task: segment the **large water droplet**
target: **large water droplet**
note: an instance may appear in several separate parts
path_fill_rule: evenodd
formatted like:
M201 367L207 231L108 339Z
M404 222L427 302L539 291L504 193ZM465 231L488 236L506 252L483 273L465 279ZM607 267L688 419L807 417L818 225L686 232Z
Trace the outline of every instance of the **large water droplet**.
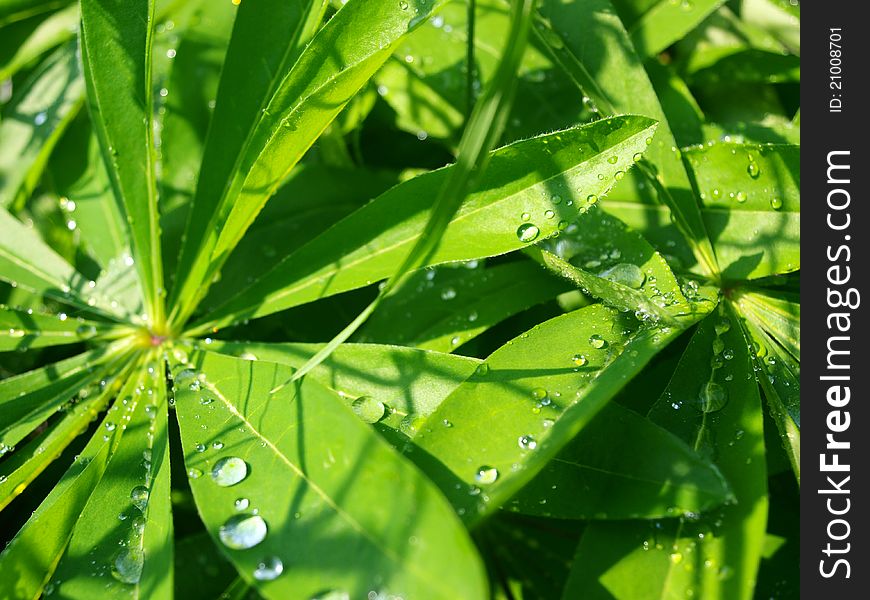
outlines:
M756 162L752 161L748 164L747 171L748 173L753 179L758 178L761 172L760 168Z
M141 548L135 546L121 548L114 560L111 567L111 573L114 578L122 583L131 584L136 584L140 580L144 564L144 554Z
M720 410L727 404L728 399L727 392L723 386L712 381L705 384L702 388L700 394L700 409L704 412L708 413Z
M240 514L229 518L220 528L219 533L219 537L222 543L228 548L239 550L251 548L263 541L267 534L267 526L263 518L258 515L246 514Z
M144 512L147 507L150 493L147 487L139 485L133 488L130 495L131 500L134 506L141 511Z
M526 450L534 450L537 446L537 442L533 436L527 435L523 435L518 438L518 444L521 449Z
M353 411L364 421L368 423L375 423L379 421L384 417L386 410L384 404L377 400L369 396L361 396L353 401L352 406Z
M577 354L572 357L572 361L575 365L580 367L584 366L588 363L588 359L584 355L580 354Z
M257 566L253 573L254 578L260 581L270 581L276 579L283 571L283 563L279 557L271 556L263 559Z
M521 242L528 243L534 241L539 236L540 232L539 228L535 225L531 223L525 223L520 225L516 232L517 237Z
M602 349L607 346L607 342L601 336L597 334L592 334L589 339L589 343L593 348L598 349Z
M770 200L770 205L773 210L779 210L783 207L783 203L781 199L775 197Z
M497 479L499 474L496 468L488 466L480 466L475 474L475 482L486 485L494 483Z
M636 265L628 263L620 263L601 272L598 276L610 281L634 289L638 289L642 287L646 277L642 270Z
M219 485L223 487L233 486L243 480L247 476L248 470L246 462L240 458L236 457L224 457L216 462L211 472L212 479Z

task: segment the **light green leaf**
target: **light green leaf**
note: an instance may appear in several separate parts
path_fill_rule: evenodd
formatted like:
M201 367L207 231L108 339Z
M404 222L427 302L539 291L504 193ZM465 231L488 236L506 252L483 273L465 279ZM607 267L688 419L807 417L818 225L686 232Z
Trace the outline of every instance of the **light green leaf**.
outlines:
M396 591L408 597L485 599L486 595L482 569L472 544L449 507L424 476L403 460L333 393L309 379L286 387L273 395L269 391L289 377L291 369L262 361L247 361L199 351L191 356L192 365L178 364L173 367L179 421L190 482L203 522L244 579L267 598L310 597L333 590L355 598L374 590L387 594ZM284 573L274 578L254 576L259 563L275 566L280 559ZM247 537L238 530L244 523Z
M77 318L61 318L55 315L37 313L31 310L14 309L0 304L0 351L19 350L49 346L57 346L74 343L102 337L117 331L113 325Z
M717 468L708 460L699 456L685 443L640 415L615 403L609 403L507 506L508 510L551 518L586 519L650 519L697 514L720 505L731 498L728 485Z
M111 183L100 150L98 141L92 131L87 115L81 115L73 123L60 141L47 167L54 190L61 199L60 206L66 218L66 226L80 235L80 242L91 256L105 268L114 259L129 251L126 226L122 213L115 199ZM125 269L130 270L128 264Z
M602 300L607 304L622 311L634 311L636 316L676 326L675 313L690 309L666 261L638 234L613 217L599 210L593 210L575 224L569 227L559 237L540 244L541 248L529 248L527 253L551 270L575 283L586 293Z
M52 150L65 129L79 111L84 99L84 89L74 43L68 43L50 55L28 79L5 109L0 127L0 207L20 207L29 196L37 183Z
M350 169L304 164L296 168L260 214L222 269L219 281L214 284L203 304L209 306L219 305L265 274L293 252L396 183L395 177L385 173L375 173L362 169Z
M95 284L86 279L42 241L34 230L24 225L5 210L0 207L0 279L40 295L44 295L68 304L91 310L104 311L108 316L114 312L110 300L94 292Z
M92 386L102 377L112 372L112 366L116 366L123 348L120 344L108 348L102 347L66 360L0 381L0 409L3 415L3 422L0 426L0 455L4 454L16 445L66 403L78 398L83 399L93 392Z
M303 5L273 2L244 5L237 20L218 94L218 105L214 119L227 132L210 134L201 171L210 175L200 179L186 231L178 272L186 276L173 288L173 323L183 325L205 294L213 278L264 205L306 151L384 61L399 38L428 15L439 3L417 0L403 6L388 0L353 1L343 7L301 50L315 32L326 4L321 0L311 0ZM276 28L277 38L285 41L274 46L279 54L265 57L267 69L250 69L250 55L262 55L263 23ZM239 88L253 91L238 95ZM237 123L232 130L225 123Z
M724 0L660 0L657 4L648 10L632 27L630 32L632 41L639 54L644 58L651 57L667 49L670 45L679 40L696 27L710 14L724 4Z
M615 182L614 173L628 170L633 163L632 157L646 147L645 140L655 131L652 120L626 115L512 144L494 152L476 187L453 218L429 264L476 259L517 250L533 240L546 238L558 232L560 223L576 220L578 207L585 207L588 195L602 196ZM424 230L432 199L454 167L446 167L402 183L371 202L286 258L267 274L192 328L196 331L260 316L323 297L363 286L391 275Z
M58 483L0 555L0 595L12 598L38 598L44 587L54 590L57 584L49 581L60 558L67 546L74 526L95 488L100 481L124 431L120 425L131 417L141 395L134 395L134 390L144 381L141 377L131 376L118 394L122 398L137 399L126 404L117 402L110 408L98 429L101 433L94 435ZM111 395L118 389L110 386L105 393Z
M449 498L467 523L472 525L504 503L535 476L599 412L616 392L687 326L699 319L700 315L681 317L681 327L658 328L643 324L632 316L597 304L548 320L495 351L478 369L476 375L453 392L427 419L411 423L412 446L406 451ZM696 308L710 310L708 301Z
M154 16L154 0L81 0L82 20L80 42L91 115L117 201L126 218L134 266L140 280L147 312L152 326L162 327L164 319L164 295L157 208L157 193L154 168L153 119L151 85L151 38Z
M716 249L723 277L730 280L754 278L800 269L800 147L790 145L718 143L687 149L685 153L704 207L704 219Z
M718 272L717 263L700 214L698 203L677 149L674 133L660 102L641 61L632 49L631 41L608 0L576 0L567 3L555 0L545 0L540 12L543 18L537 23L537 32L567 74L594 102L598 109L606 114L625 112L645 115L659 120L659 127L643 156L653 165L643 170L656 190L659 200L670 208L676 223L692 247L700 265L708 275Z
M124 426L125 430L109 462L103 477L95 488L76 523L69 544L56 569L57 593L63 598L172 598L172 521L170 500L169 449L167 434L168 413L162 361L142 362L142 372L147 368L155 374L146 383L144 390L137 390L140 397Z
M597 522L588 527L578 547L573 571L562 597L567 600L575 597L633 599L660 598L751 599L765 537L767 499L763 428L759 393L743 331L732 312L723 305L704 320L693 337L665 393L649 413L651 419L679 436L702 455L711 458L728 480L736 502L688 519L676 519L647 524L635 522L613 523Z
M4 43L2 59L0 57L0 81L10 78L20 70L28 66L49 50L75 36L78 27L79 13L77 4L73 3L69 6L54 13L44 18L37 16L17 23L11 27L7 26L3 32L14 45L9 55L6 55L6 48ZM24 35L23 39L14 39L19 35Z
M503 320L535 305L553 299L559 294L570 290L571 286L528 261L520 261L492 267L475 266L471 268L474 263L428 269L414 274L392 295L384 299L379 310L374 313L360 333L360 341L398 344L443 352L449 352L486 331Z
M798 296L778 292L760 290L756 291L742 291L734 297L739 311L785 348L794 359L800 361L800 305Z
M442 400L471 375L481 363L479 359L399 346L368 344L341 344L328 358L309 373L310 378L333 390L349 405L363 396L365 404L357 409L370 408L374 411L380 410L376 403L383 405L383 411L376 424L380 430L384 427L399 431L406 429L408 415L414 419L430 415ZM226 342L214 340L206 347L211 351L237 356L246 360L261 360L297 368L303 365L322 348L323 344L271 344L251 342Z

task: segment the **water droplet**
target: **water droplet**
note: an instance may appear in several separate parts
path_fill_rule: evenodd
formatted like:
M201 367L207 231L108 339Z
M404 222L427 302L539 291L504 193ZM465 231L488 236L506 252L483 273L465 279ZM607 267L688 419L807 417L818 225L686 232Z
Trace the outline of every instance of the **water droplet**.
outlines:
M249 506L250 502L247 498L242 497L235 500L234 505L235 510L240 511L246 510Z
M735 197L738 203L742 203L746 202L747 198L747 197L746 193L742 191L738 191L735 195Z
M770 205L773 210L779 210L783 207L783 203L781 199L775 197L770 200Z
M675 552L671 554L670 555L670 559L673 564L677 564L681 563L683 559L683 555L679 552Z
M579 354L575 354L572 358L572 362L577 366L582 367L588 364L588 359L583 355Z
M220 486L225 487L234 485L245 479L248 473L247 463L239 457L224 457L216 462L211 472L212 479Z
M496 468L488 466L480 466L475 474L475 480L477 483L486 485L494 483L497 479L499 474Z
M111 573L114 578L122 583L131 584L136 584L140 580L144 564L144 554L141 548L135 546L121 548L114 560L111 567Z
M589 344L594 348L598 349L602 349L607 346L607 342L601 336L597 334L593 334L589 339Z
M479 364L475 371L475 375L479 377L483 377L487 375L489 371L489 366L484 362Z
M591 194L587 196L587 203L590 204L596 204L599 200L598 196L594 194Z
M277 556L271 556L260 561L253 573L254 579L261 581L270 581L276 579L283 571L283 563Z
M726 405L728 400L727 391L718 383L711 381L703 386L700 392L700 409L706 413L714 412L720 410Z
M264 540L268 531L266 523L261 516L250 514L241 514L230 517L219 529L219 538L226 547L237 550L247 549L255 546Z
M607 161L609 164L614 165L618 162L618 157L614 155L608 158Z
M625 172L620 170L616 171L614 175L614 179L618 181L622 180L624 178Z
M440 295L441 299L446 301L454 299L456 297L457 293L455 289L451 287L448 287L442 290Z
M407 10L409 5L408 6L408 2L404 0L401 0L399 3L399 8L402 10Z
M195 445L195 450L200 453L204 452L206 449L206 448L205 444L199 443Z
M544 212L545 217L549 219L549 218L553 218L555 216L555 212L553 210L549 210L549 209Z
M730 319L724 317L718 321L714 326L715 331L717 335L721 335L729 331L731 326Z
M536 388L532 390L532 394L533 398L537 400L541 400L547 398L548 394L545 388Z
M134 506L143 513L147 507L149 496L149 489L142 485L134 487L131 491L130 498Z
M643 159L643 154L639 152L633 155L633 160L634 162L638 162Z
M188 469L187 474L190 479L197 479L202 476L202 471L199 469L195 468L192 468Z
M526 450L534 450L537 446L537 442L533 436L527 435L523 435L518 438L518 444L521 449Z
M386 409L383 403L369 396L361 396L353 401L352 408L359 418L368 423L375 423L381 420L385 416Z
M517 237L521 242L528 243L534 241L539 236L540 232L538 227L531 223L525 223L520 225L516 232Z
M620 263L599 273L599 276L609 281L634 289L638 289L642 287L645 281L646 277L642 270L636 265L629 263Z
M747 171L751 178L755 179L758 178L761 172L760 168L756 162L750 161L747 167Z
M556 194L554 194L551 198L552 203L557 205L561 203L562 199L560 195Z

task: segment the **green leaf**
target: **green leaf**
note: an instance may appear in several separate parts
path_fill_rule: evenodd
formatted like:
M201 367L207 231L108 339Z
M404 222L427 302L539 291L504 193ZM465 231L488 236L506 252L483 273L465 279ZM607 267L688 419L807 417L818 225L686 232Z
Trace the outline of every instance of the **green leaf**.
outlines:
M541 248L529 248L527 253L551 270L575 283L586 293L602 300L607 304L622 311L634 311L637 317L675 325L675 314L689 308L677 282L665 260L638 234L613 217L599 210L593 210L575 224L566 229L559 237L541 244Z
M30 195L41 175L49 156L62 133L78 112L84 100L84 87L76 55L76 45L69 42L48 57L24 84L22 89L5 108L0 128L0 206L10 208L14 206L20 207Z
M162 168L160 180L160 204L164 269L168 281L174 278L181 241L197 182L221 73L237 9L233 2L198 0L192 6L192 14L184 27L177 24L170 35L168 52L172 55L166 86L166 97L162 109L160 155ZM220 117L236 123L240 118L238 114L231 117L225 116L222 106ZM258 47L257 56L262 58L270 47ZM259 70L250 70L252 75L260 76ZM225 130L216 127L213 136ZM269 39L277 41L269 32Z
M24 350L32 348L70 344L101 337L116 331L114 326L78 318L62 318L54 315L37 313L31 310L14 309L0 304L0 352L12 350Z
M767 498L762 414L757 383L753 377L747 341L732 311L722 305L703 321L690 342L669 385L650 413L650 418L683 439L703 456L711 457L731 485L736 502L688 519L675 519L653 523L594 523L587 528L575 555L573 571L562 598L680 598L689 597L736 600L751 598L765 537Z
M750 316L743 324L757 351L752 354L759 373L759 380L764 391L770 415L776 425L782 444L799 484L800 480L800 362L776 341L760 326ZM737 305L742 308L744 302Z
M609 403L507 506L508 510L551 518L584 519L651 519L701 513L732 499L728 485L717 468L708 460L699 456L685 443L640 415L615 403Z
M521 261L486 268L479 266L472 268L473 262L453 268L449 265L416 273L392 295L385 298L379 310L374 313L360 333L360 341L397 344L444 352L450 352L496 325L504 319L570 290L570 286L528 261Z
M27 442L25 446L17 450L0 465L0 510L24 491L29 484L45 469L49 466L72 441L86 430L90 424L106 406L117 386L113 385L108 387L95 396L89 397L71 406L60 420L49 429Z
M741 7L741 16L747 23L765 30L775 37L795 54L800 54L800 5L789 0L744 0Z
M134 395L134 390L145 380L138 376L131 376L123 385L117 396L137 400L129 403L116 402L108 411L99 428L104 434L94 435L58 483L0 555L0 595L12 598L38 598L44 586L54 590L57 584L48 581L67 546L74 526L103 475L124 431L120 425L130 417L138 404L139 395ZM118 389L111 385L105 392L108 396L114 394Z
M542 239L559 232L559 223L577 219L577 206L585 206L587 195L601 196L615 183L614 174L631 168L633 155L647 147L644 140L653 133L654 124L647 118L627 116L606 120L512 144L494 152L485 172L446 230L439 248L428 264L476 259L509 252L526 246L531 239ZM194 331L261 316L327 296L363 286L391 275L422 233L431 201L454 167L446 167L402 183L371 202L286 258L275 268L196 325ZM554 211L553 219L547 217L546 210Z
M126 218L134 266L139 276L150 323L155 327L162 327L164 319L164 296L157 207L157 193L154 168L153 119L151 85L151 37L154 15L154 0L81 0L82 20L80 42L92 122L99 141L116 198Z
M111 183L103 161L98 142L86 114L82 114L71 125L59 143L47 166L47 170L53 189L61 199L60 206L66 220L66 226L80 237L79 242L84 248L101 266L106 267L114 259L129 251L125 221L114 197Z
M178 416L190 481L200 514L209 531L245 580L267 598L309 597L330 591L356 597L374 590L416 597L479 599L486 597L483 573L474 548L449 507L422 474L403 460L344 404L337 395L308 379L270 395L270 390L290 376L291 369L262 361L247 361L199 351L191 356L192 365L179 364L173 367ZM254 576L259 563L276 566L279 559L285 566L281 575L272 579ZM240 519L250 527L251 537L241 538L236 528ZM220 467L223 459L233 459L233 477Z
M349 169L303 164L296 168L260 214L222 269L219 280L211 289L203 304L211 306L218 305L276 266L281 260L396 183L394 176L360 169Z
M311 145L389 55L393 46L409 29L421 23L440 2L416 0L404 6L390 0L349 2L302 48L316 28L326 4L320 0L311 0L307 9L283 2L251 3L250 20L244 20L248 6L242 8L230 46L219 92L219 104L229 94L228 114L218 108L213 122L223 124L221 116L238 123L237 130L210 136L201 171L211 175L200 180L188 222L178 272L186 275L173 289L173 322L182 325L208 290L210 282L272 194ZM261 54L264 21L285 28L292 36L278 35L285 42L274 46L284 54L267 59L266 80L250 82L253 93L240 95L237 84L264 77L263 71L250 69L250 54ZM238 112L230 105L246 101Z
M63 5L67 4L70 0L0 0L0 26L35 15L49 11Z
M142 363L142 369L153 373L142 390L137 390L141 397L124 425L125 430L109 462L103 477L95 488L76 523L69 544L56 569L57 591L63 598L172 598L172 520L170 499L169 452L167 433L168 414L166 390L162 375L162 360Z
M94 292L95 285L73 269L69 264L40 239L36 233L9 214L6 210L0 208L0 279L38 294L53 298L62 302L89 310L96 310L111 315L114 311L110 300Z
M8 40L12 45L9 49L3 42L0 54L0 81L8 79L38 59L43 54L74 36L78 25L79 13L77 4L73 4L44 18L36 16L4 28L4 42Z
M497 350L485 360L474 377L459 387L424 422L413 422L409 433L414 444L407 452L442 490L468 524L474 524L504 503L535 476L562 449L650 359L682 331L681 327L654 328L627 314L596 304L546 321ZM700 317L681 317L681 326L688 326Z
M780 292L766 291L742 291L734 298L739 311L785 348L794 359L800 361L800 306L798 297Z
M29 372L4 379L0 383L0 406L3 416L3 423L0 427L0 455L4 454L16 445L63 405L77 397L83 399L92 392L90 386L99 380L101 376L111 372L111 366L117 363L124 346L120 345L107 348L103 347Z
M659 120L659 127L644 155L653 167L643 170L655 187L660 201L669 207L678 226L692 247L700 265L710 274L718 272L716 259L705 229L685 168L678 153L673 131L660 102L641 61L633 50L631 41L608 0L575 0L569 3L553 0L545 0L540 12L543 18L536 24L539 36L568 75L594 102L598 109L606 114L625 112L645 115Z
M175 560L174 571L182 575L175 578L175 598L222 598L221 594L227 586L238 578L233 567L225 558L205 531L175 540L174 556Z
M648 10L631 28L631 39L639 54L645 58L653 56L665 50L672 44L683 37L702 22L710 14L724 4L724 0L660 0L657 4Z
M800 269L799 229L800 225L800 147L789 145L717 143L688 149L685 153L704 207L704 219L714 244L724 278L732 280L755 278Z
M357 398L366 397L384 406L382 418L377 421L377 427L401 431L409 424L405 418L411 415L414 419L427 416L433 412L440 402L472 374L482 361L472 358L398 346L367 344L341 344L328 358L309 373L310 378L333 390L350 406ZM237 356L246 360L261 360L297 368L303 365L322 348L323 344L271 344L251 342L226 342L214 340L206 347L211 351ZM380 410L373 402L374 410Z

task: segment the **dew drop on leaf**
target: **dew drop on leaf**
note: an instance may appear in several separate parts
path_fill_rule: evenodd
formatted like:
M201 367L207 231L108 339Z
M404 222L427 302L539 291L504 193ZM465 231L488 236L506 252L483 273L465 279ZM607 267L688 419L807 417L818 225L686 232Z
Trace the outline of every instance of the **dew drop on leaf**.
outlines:
M783 204L782 200L778 198L772 198L770 201L770 205L773 210L779 210L782 208Z
M542 400L548 396L546 389L542 388L536 388L532 390L532 395L534 399L538 400Z
M518 438L518 445L521 449L526 450L534 450L537 446L537 442L533 436L527 435L523 435Z
M359 418L368 423L375 423L379 421L384 417L386 410L384 404L370 396L361 396L353 401L352 406L353 411Z
M593 348L598 349L602 349L606 347L607 343L601 336L597 334L592 334L589 339L589 343Z
M228 487L237 484L247 477L248 471L247 463L239 457L224 457L216 462L211 472L211 475L214 482L223 487Z
M259 562L253 573L253 577L259 581L270 581L275 579L283 573L284 565L280 558L275 556L271 556Z
M234 500L234 507L237 511L241 511L245 510L249 507L250 501L246 498L242 497Z
M266 523L261 516L250 514L241 514L230 517L219 529L219 539L228 548L238 550L247 549L255 546L264 540L268 531Z
M202 476L202 471L199 469L195 468L192 468L188 469L187 474L190 479L197 479Z
M535 225L531 223L525 223L520 225L516 232L517 237L521 242L528 243L534 241L539 236L540 232L539 228Z
M700 409L706 413L715 412L722 409L727 403L728 399L727 392L723 386L715 382L711 381L703 386L700 392Z
M614 165L618 162L618 157L614 155L608 158L607 161L609 164Z
M131 491L130 498L133 505L143 513L147 507L150 493L147 487L141 485L134 487Z
M588 363L588 359L584 355L580 354L577 354L572 357L572 361L575 365L580 367L584 366Z
M123 583L130 584L136 584L140 580L144 564L144 554L140 547L122 547L112 562L111 571L112 577Z
M756 162L752 161L748 163L747 172L751 178L755 179L759 177L761 172L760 168Z
M721 335L729 331L731 327L730 319L725 317L716 322L714 326L715 331L717 335Z
M634 289L638 289L642 287L645 281L646 277L642 270L636 265L629 263L620 263L601 272L598 276L610 281Z
M488 466L480 466L475 473L475 480L477 483L486 485L494 483L497 479L499 474L496 468Z

